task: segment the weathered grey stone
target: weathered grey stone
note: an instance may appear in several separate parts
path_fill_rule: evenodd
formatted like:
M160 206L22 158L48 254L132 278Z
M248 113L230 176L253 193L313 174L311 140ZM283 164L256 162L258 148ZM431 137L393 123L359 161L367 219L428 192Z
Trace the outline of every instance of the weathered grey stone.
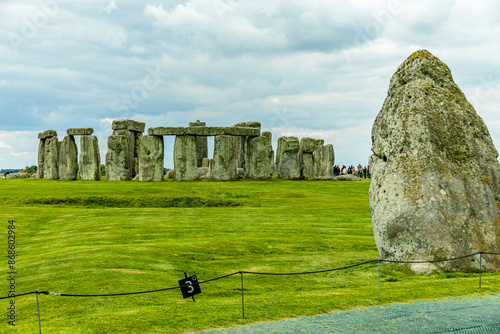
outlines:
M361 180L354 175L350 174L346 174L344 175L340 175L334 178L334 180L339 181L356 181Z
M139 158L141 143L143 136L142 132L134 132L135 136L134 141L134 155L133 162L132 175L135 177L139 172Z
M92 135L94 131L92 128L70 128L68 129L67 130L67 134L70 135Z
M203 159L208 157L208 147L207 136L196 136L197 144L197 163L198 167L202 167L203 161ZM195 122L190 122L189 125L191 127L205 127L206 123L205 122L201 122L198 120Z
M113 181L127 180L127 181L131 179L130 164L130 136L122 135L110 135L107 142L108 146L108 151L106 155L106 179Z
M314 153L315 170L317 178L322 180L333 179L334 157L333 145L329 144L325 146L323 145L324 141L323 140L315 142L317 143L316 149Z
M45 143L46 139L42 139L39 141L38 154L38 158L37 177L39 179L43 179L44 177L44 172L45 152Z
M243 168L237 168L237 178L240 179L244 179L245 177L245 169Z
M47 131L40 132L38 135L38 139L42 140L54 137L57 137L57 132L54 130L45 130Z
M101 167L100 154L98 142L98 138L93 135L83 135L80 139L80 149L81 151L79 160L80 166L79 172L81 180L86 181L97 181L101 179Z
M128 130L136 132L144 132L145 128L145 123L132 120L124 119L117 119L112 121L112 129L115 130Z
M215 180L234 180L238 178L237 169L236 150L233 137L229 135L219 135L215 136L214 143L214 150L213 165L211 169L211 178Z
M29 178L30 176L30 174L28 173L12 173L10 174L9 174L4 178L9 179L25 178Z
M76 180L78 173L78 152L74 137L70 135L64 137L59 146L59 176L61 180Z
M181 181L187 181L194 180L198 179L198 170L196 156L196 137L191 135L186 135L182 136L176 136L174 147L174 170L175 168L174 180Z
M175 175L175 171L176 170L172 169L168 171L166 175L166 178L169 179L173 179Z
M147 135L147 136L142 137L139 158L139 181L163 181L164 159L164 141L162 136L151 136Z
M135 166L136 148L135 150L136 144L135 146L136 138L136 133L133 131L128 130L124 129L118 129L120 130L115 130L113 131L113 135L117 135L124 136L128 137L129 148L128 156L127 169L129 170L130 174L130 178L134 178L137 173L135 171Z
M154 128L148 128L148 135L189 135L212 136L221 135L244 136L260 136L260 129L255 128L235 127L156 127Z
M246 177L252 179L269 179L272 175L271 167L274 161L274 153L272 147L272 140L270 134L265 132L262 136L256 137L249 137L247 141L247 154L245 167Z
M314 163L314 158L313 154L316 149L316 139L306 137L301 139L299 147L299 154L300 168L301 178L308 180L315 180Z
M202 166L200 167L209 167L209 159L207 158L203 158L202 162Z
M414 53L402 63L392 77L387 97L374 123L372 131L372 150L374 154L370 158L372 180L370 188L370 201L375 239L382 258L396 260L439 260L480 252L500 252L500 219L498 207L500 198L500 166L497 159L498 155L485 124L453 80L449 68L437 58L424 49ZM480 267L478 262L465 259L428 264L411 264L412 269L418 272L440 269L455 271ZM500 270L498 257L482 255L482 270Z
M233 125L233 127L254 128L262 129L261 128L261 123L259 122L252 121L248 121L246 122L241 122Z
M299 149L300 144L297 137L285 137L283 136L278 139L277 151L276 156L276 177L279 179L298 179L300 176Z
M208 167L198 167L199 180L200 179L210 179L211 174L210 172L210 168Z
M45 179L59 179L59 143L57 137L53 137L45 139L44 152L44 157L43 174Z

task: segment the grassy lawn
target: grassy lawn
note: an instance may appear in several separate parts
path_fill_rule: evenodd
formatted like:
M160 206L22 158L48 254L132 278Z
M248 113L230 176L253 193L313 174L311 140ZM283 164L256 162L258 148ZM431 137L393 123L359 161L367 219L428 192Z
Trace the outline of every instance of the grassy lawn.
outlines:
M103 294L153 290L176 286L186 271L190 275L196 274L200 280L207 280L242 270L279 273L323 270L364 262L378 257L372 229L368 195L369 181L350 182L316 181L166 182L162 183L58 181L26 179L10 180L0 179L1 232L3 243L4 262L0 266L0 296L8 294L7 220L16 220L16 248L17 294L38 290L70 294ZM245 319L242 319L240 274L201 285L202 294L196 296L196 302L183 298L179 290L128 296L88 298L39 295L43 333L181 333L211 328L232 326L395 302L500 291L500 274L482 274L482 289L478 288L479 273L445 273L428 276L411 274L404 266L381 265L381 301L377 295L377 263L328 273L293 276L276 276L244 275ZM0 324L0 332L36 333L38 328L35 294L16 298L16 328L9 327L5 316ZM0 307L6 311L10 300L0 300Z

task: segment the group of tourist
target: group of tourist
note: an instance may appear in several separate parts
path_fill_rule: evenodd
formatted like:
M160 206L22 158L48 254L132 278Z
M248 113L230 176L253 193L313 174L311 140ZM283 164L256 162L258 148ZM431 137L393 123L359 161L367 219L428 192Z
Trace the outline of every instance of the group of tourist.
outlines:
M338 165L334 165L334 177L336 177L340 175L345 175L349 174L357 176L358 178L371 179L371 173L370 166L364 166L364 167L360 164L358 164L357 168L352 165L346 167L344 164L341 169Z

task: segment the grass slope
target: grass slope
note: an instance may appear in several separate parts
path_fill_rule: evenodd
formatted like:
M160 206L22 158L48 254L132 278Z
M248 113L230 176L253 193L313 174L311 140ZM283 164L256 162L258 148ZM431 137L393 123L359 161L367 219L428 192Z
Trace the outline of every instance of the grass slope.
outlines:
M39 290L71 294L102 294L152 290L175 286L185 273L198 275L201 281L243 270L280 273L322 270L349 265L377 258L378 254L373 235L368 195L369 181L348 182L263 181L219 182L167 182L163 183L58 181L25 179L11 180L0 179L0 189L2 252L7 255L7 220L16 219L17 293ZM499 274L483 274L482 289L478 288L478 273L447 273L428 276L414 275L403 266L381 266L381 302L377 298L377 264L328 273L293 276L272 276L244 275L245 319L241 318L241 280L237 275L201 285L202 294L196 297L196 304L190 299L183 300L179 290L130 296L89 298L39 295L43 333L179 333L217 327L231 326L394 302L500 291ZM38 329L35 295L16 298L17 321L15 329L7 325L6 318L0 325L0 332L35 333ZM0 295L7 296L7 257L0 267ZM0 300L0 307L5 310L10 300Z

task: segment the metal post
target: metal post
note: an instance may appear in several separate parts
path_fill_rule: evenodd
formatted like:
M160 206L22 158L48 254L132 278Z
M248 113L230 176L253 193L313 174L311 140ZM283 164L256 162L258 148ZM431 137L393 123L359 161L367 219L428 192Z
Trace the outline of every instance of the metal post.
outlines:
M39 332L40 334L42 333L41 328L40 309L39 311L39 302L38 298L39 290L36 290L36 296L37 306L38 316L39 328Z
M480 269L479 284L479 288L481 288L481 284L482 268L482 252L479 253L480 259Z
M245 315L244 308L244 294L243 277L243 273L240 269L241 280L241 284L242 300L242 317L244 320Z
M380 302L380 258L378 258L377 264L378 274L378 299Z

